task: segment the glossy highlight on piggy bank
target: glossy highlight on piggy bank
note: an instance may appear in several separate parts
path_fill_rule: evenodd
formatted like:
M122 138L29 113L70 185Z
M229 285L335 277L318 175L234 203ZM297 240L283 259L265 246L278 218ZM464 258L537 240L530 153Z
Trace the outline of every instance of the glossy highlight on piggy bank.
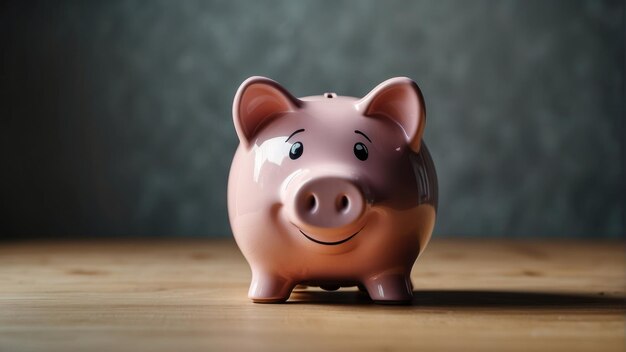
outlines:
M437 180L432 159L422 139L426 116L423 96L416 83L405 77L392 78L382 83L361 99L328 93L322 95L297 98L276 82L265 77L251 77L242 83L234 99L233 118L240 144L235 154L230 171L228 189L228 211L235 240L252 269L252 280L248 295L253 302L285 302L296 285L317 286L331 290L355 285L368 293L372 300L382 303L400 303L412 301L413 290L410 274L415 261L430 239L435 222L437 203Z

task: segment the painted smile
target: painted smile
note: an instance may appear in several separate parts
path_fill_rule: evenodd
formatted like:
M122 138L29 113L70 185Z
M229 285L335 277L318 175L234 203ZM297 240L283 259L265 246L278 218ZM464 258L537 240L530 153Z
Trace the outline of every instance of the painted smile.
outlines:
M356 232L350 236L342 240L334 242L326 242L318 240L308 235L298 228L301 234L311 241L319 244L326 245L338 245L344 243L348 241L357 235L366 226L364 226Z

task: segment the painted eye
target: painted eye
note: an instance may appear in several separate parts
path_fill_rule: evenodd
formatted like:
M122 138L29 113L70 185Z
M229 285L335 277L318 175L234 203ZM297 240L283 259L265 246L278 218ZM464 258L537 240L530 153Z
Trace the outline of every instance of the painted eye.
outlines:
M291 147L289 154L290 158L293 160L298 159L303 153L303 144L300 142L295 142Z
M366 146L362 143L359 142L354 145L354 153L356 157L360 160L365 161L368 157L368 150Z

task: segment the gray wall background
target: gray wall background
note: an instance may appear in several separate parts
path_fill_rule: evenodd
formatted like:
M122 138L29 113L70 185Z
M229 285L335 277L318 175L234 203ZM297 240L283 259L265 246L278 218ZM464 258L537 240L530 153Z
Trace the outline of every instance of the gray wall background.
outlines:
M299 97L333 91L343 95L362 96L381 81L396 75L410 76L419 83L426 97L428 116L425 138L433 154L440 178L440 211L435 235L480 236L506 236L619 237L625 233L624 148L624 2L613 1L124 1L5 2L0 7L2 156L0 238L38 236L231 236L226 210L226 181L231 158L237 143L231 120L231 100L239 84L250 75L264 75L277 80Z

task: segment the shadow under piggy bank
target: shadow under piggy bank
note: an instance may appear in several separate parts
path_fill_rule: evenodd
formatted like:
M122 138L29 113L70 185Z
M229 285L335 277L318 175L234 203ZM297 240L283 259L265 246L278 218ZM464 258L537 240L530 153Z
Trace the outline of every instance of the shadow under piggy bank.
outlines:
M413 309L436 308L457 308L462 309L469 308L492 309L541 309L546 310L555 309L578 310L590 309L597 310L609 310L619 313L626 313L626 297L609 296L602 292L595 295L587 294L544 292L507 291L485 290L415 290L413 300L403 307ZM375 305L366 293L358 291L339 291L331 292L307 290L295 290L287 302L289 304Z

